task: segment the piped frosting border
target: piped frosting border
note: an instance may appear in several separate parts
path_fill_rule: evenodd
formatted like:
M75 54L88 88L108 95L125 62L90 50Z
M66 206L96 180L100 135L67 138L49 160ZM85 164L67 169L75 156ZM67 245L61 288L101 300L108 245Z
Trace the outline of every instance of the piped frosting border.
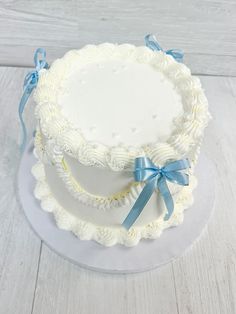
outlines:
M40 122L40 127L43 133L46 137L55 139L56 143L60 150L79 160L83 164L88 166L107 167L115 171L119 171L132 168L134 159L138 156L146 156L152 159L154 163L162 164L171 159L175 160L183 157L188 156L193 147L196 147L196 143L200 145L204 129L207 125L210 116L208 110L208 103L201 86L200 80L192 76L190 71L185 65L178 63L170 56L162 52L154 52L146 47L137 47L133 45L127 44L118 45L105 43L98 45L89 45L79 50L74 50L70 51L62 58L55 61L49 70L42 70L40 73L40 79L36 90L34 96L37 103L36 114ZM181 96L184 110L184 114L175 123L174 131L165 143L156 142L140 147L121 146L109 147L98 142L92 142L85 139L81 130L74 126L63 116L57 103L57 96L59 92L62 80L66 78L66 76L71 68L78 69L86 64L110 59L127 60L150 64L172 81L175 87Z
M140 226L138 227L134 226L128 231L122 227L111 227L96 225L83 220L73 215L60 205L51 192L49 184L48 185L43 163L39 160L32 168L32 173L37 182L34 191L35 197L40 201L42 209L53 214L58 228L70 231L82 240L93 240L105 246L112 246L116 244L121 244L129 247L137 245L141 239L155 239L159 237L165 229L181 224L183 222L184 214L184 210L191 206L193 202L193 197L192 192L196 185L196 179L192 181L192 184L181 191L175 203L175 211L168 221L163 221L163 215L156 220L144 226Z
M141 192L143 188L143 183L133 181L133 183L128 186L126 186L118 192L114 194L107 196L102 196L97 194L93 194L83 188L79 182L74 178L71 172L70 167L66 161L62 152L53 144L54 140L48 140L44 143L42 135L38 129L36 130L34 141L34 154L36 158L40 160L44 164L48 164L53 165L60 179L64 182L65 186L72 196L79 201L84 204L104 211L108 211L114 209L127 205L133 205L135 201ZM182 187L174 185L171 185L170 188L172 195L179 193ZM193 172L189 170L188 172L191 177L193 176ZM156 193L160 193L157 190Z
M119 192L109 196L103 196L92 194L87 191L81 186L79 182L74 179L72 175L68 165L65 160L62 152L57 150L54 145L44 145L42 142L42 136L38 128L35 135L34 144L34 156L46 164L50 164L54 166L57 173L64 183L66 188L74 198L78 200L84 204L92 206L105 211L122 206L129 204L130 205L135 201L142 189L142 184L138 183L134 181L131 185L125 188Z

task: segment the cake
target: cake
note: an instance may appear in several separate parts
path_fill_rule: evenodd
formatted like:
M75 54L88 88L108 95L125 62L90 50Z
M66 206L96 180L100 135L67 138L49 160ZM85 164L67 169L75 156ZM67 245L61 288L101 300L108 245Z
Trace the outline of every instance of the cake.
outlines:
M53 62L49 69L45 66L38 71L38 78L34 93L34 99L36 103L35 113L37 124L34 142L34 151L37 161L32 170L36 183L34 195L40 202L42 209L52 213L58 227L72 232L82 240L94 240L105 246L120 244L127 246L137 245L141 239L158 239L165 229L182 223L184 216L184 210L190 208L193 201L193 191L198 183L194 173L205 128L209 120L208 104L199 79L192 75L188 67L177 61L174 55L159 49L154 49L151 45L138 47L130 44L119 44L105 43L97 45L88 45L78 50L72 50Z

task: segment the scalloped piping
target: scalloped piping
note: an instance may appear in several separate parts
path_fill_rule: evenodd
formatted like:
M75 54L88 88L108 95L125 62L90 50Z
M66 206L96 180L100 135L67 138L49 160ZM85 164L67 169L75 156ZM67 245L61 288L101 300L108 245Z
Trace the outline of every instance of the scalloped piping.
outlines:
M190 149L198 142L201 137L210 117L208 110L208 104L200 83L199 79L191 76L190 70L184 65L176 62L172 57L162 52L154 52L145 47L136 47L132 45L125 44L121 45L107 44L89 45L79 50L70 51L62 58L55 61L49 70L40 72L40 79L35 94L35 99L37 103L36 114L40 122L40 126L44 135L48 138L53 138L61 151L67 153L78 160L86 166L108 167L115 171L119 171L125 169L131 169L135 158L140 155L145 155L151 158L156 163L161 164L165 162L169 159L176 159L180 157L187 156ZM129 60L134 60L141 63L148 63L164 74L171 80L182 97L184 112L183 116L175 122L175 129L166 143L153 143L149 145L140 147L121 146L109 147L96 142L86 141L81 132L61 115L60 109L57 105L56 96L60 88L60 82L65 77L67 70L73 67L78 67L87 62L98 61L103 57L110 58L117 58Z
M42 139L39 129L36 132L34 143L35 148L34 152L36 157L40 159L42 162L47 163L54 165L59 176L64 183L67 189L74 198L78 200L84 204L92 206L102 210L108 210L126 205L131 205L138 196L142 189L142 184L135 182L132 183L132 185L121 191L112 195L106 197L93 194L86 191L74 178L71 173L62 153L51 149L46 147L42 144Z
M59 177L61 178L65 185L67 189L74 198L78 200L82 203L88 206L92 206L96 208L105 211L115 209L127 205L133 205L143 188L143 184L141 183L133 182L133 184L125 189L115 194L108 196L101 196L96 194L92 194L84 189L75 179L71 173L62 153L50 145L43 145L42 141L42 137L40 133L39 129L37 129L34 142L35 147L34 152L36 157L44 163L54 165ZM183 187L176 186L171 186L171 192L173 196L180 191ZM193 173L192 169L189 174Z
M164 214L154 221L144 226L137 227L133 227L128 231L121 227L115 227L99 226L85 221L76 217L71 214L59 204L51 192L49 185L48 185L43 163L39 160L32 168L32 173L36 180L36 185L34 191L35 197L40 201L42 209L53 214L58 228L70 231L82 240L93 240L105 246L112 246L118 243L128 247L137 245L142 238L147 239L155 239L159 237L166 228L179 225L183 222L184 210L190 206L193 202L192 191L196 184L196 182L190 187L183 189L175 203L175 210L169 221L163 221Z

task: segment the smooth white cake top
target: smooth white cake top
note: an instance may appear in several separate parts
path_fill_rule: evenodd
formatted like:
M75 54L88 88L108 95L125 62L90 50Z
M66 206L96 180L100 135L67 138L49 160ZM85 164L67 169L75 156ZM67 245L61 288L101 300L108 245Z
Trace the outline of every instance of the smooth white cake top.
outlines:
M39 120L40 131L49 139L53 141L57 149L68 154L87 166L108 167L116 171L133 168L134 159L139 156L147 156L155 163L161 165L168 161L190 156L193 149L201 140L209 119L208 103L198 78L192 76L190 70L183 64L178 63L170 56L162 52L155 52L146 47L138 47L127 44L118 45L106 43L98 45L89 45L79 50L69 51L64 57L53 62L49 70L41 70L38 84L34 95L37 103L36 116Z
M171 81L149 64L141 64L137 62L130 62L122 60L115 60L91 63L79 69L72 68L71 71L61 85L61 91L58 95L57 101L61 108L62 114L76 127L82 130L84 136L87 140L98 141L103 144L112 146L120 144L139 146L156 141L165 141L170 135L174 128L173 123L173 119L179 116L183 113L181 98Z

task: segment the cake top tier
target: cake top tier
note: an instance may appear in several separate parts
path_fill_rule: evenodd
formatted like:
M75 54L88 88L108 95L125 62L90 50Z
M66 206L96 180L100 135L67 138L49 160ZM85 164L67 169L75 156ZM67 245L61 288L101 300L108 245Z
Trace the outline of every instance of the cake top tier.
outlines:
M207 102L198 79L192 76L189 70L185 65L178 63L171 57L162 52L154 52L146 47L137 47L127 44L120 45L110 44L102 44L97 46L89 45L79 50L71 50L62 58L55 61L49 70L42 70L35 94L35 99L38 104L36 112L40 120L40 126L44 135L54 140L59 147L85 164L101 166L108 166L116 170L121 170L130 167L135 157L142 155L147 155L161 164L168 159L186 156L198 138L200 138L208 120Z
M138 146L145 145L154 141L166 141L170 135L174 128L174 118L179 117L183 112L181 98L171 81L149 64L141 64L134 61L118 60L114 60L95 62L86 64L79 68L72 69L65 80L63 80L61 91L58 95L58 103L64 116L68 119L75 128L79 128L87 140L98 141L105 145L113 146L120 144Z

